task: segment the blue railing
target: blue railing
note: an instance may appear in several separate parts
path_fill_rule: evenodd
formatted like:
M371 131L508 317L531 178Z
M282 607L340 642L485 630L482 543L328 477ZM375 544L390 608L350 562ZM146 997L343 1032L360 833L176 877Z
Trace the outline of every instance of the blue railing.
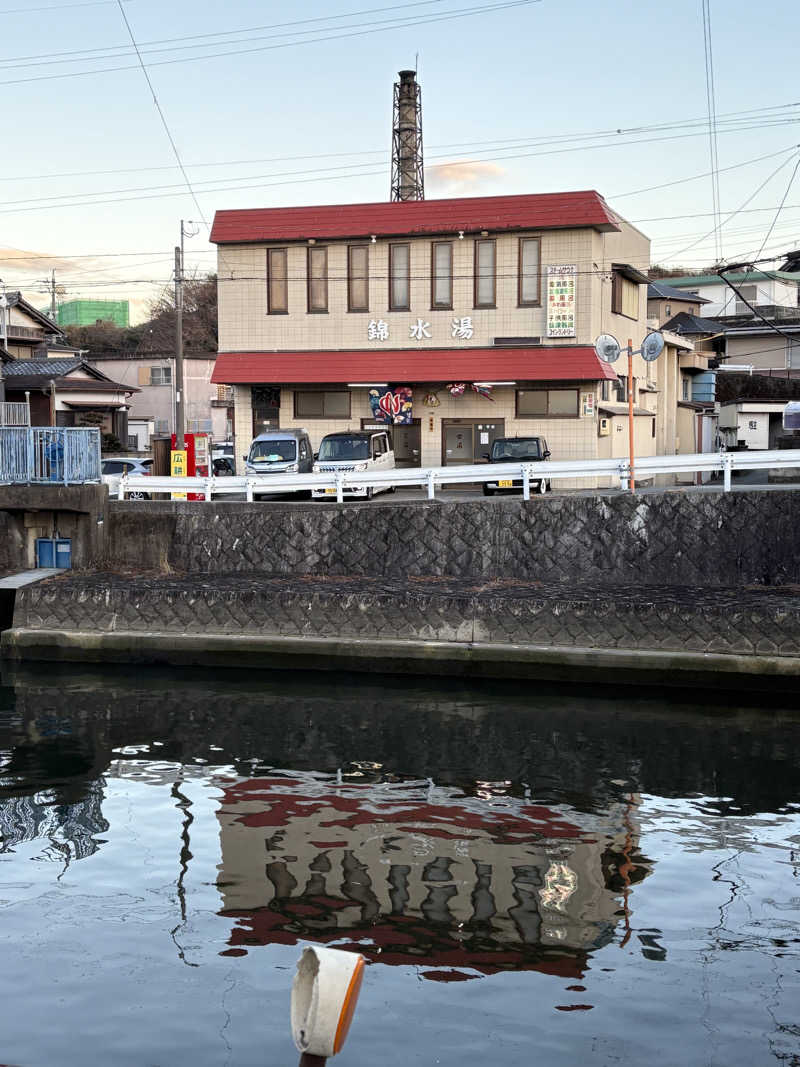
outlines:
M101 451L100 432L98 428L33 427L0 427L0 484L58 483L66 485L101 481Z

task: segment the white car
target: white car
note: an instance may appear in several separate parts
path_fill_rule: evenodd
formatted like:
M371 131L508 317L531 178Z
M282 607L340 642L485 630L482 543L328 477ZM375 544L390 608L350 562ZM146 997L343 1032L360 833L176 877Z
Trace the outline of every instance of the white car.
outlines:
M125 474L136 475L150 475L153 462L153 458L145 457L115 456L101 459L101 481L109 487L109 497L117 498L121 477ZM140 500L150 499L149 493L138 490L127 494L127 499Z
M347 431L326 435L322 440L313 468L314 472L334 473L338 471L359 472L390 470L395 469L395 459L388 431ZM370 499L374 492L393 491L394 485L380 486L349 486L344 489L344 495L348 497ZM312 497L316 499L336 498L336 489L312 489Z

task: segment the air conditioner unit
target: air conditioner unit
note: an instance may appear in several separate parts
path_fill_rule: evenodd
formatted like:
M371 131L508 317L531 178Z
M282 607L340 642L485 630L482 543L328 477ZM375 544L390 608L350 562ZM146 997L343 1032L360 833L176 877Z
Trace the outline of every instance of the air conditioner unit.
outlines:
M610 419L607 417L600 417L598 425L598 436L608 436L610 433Z

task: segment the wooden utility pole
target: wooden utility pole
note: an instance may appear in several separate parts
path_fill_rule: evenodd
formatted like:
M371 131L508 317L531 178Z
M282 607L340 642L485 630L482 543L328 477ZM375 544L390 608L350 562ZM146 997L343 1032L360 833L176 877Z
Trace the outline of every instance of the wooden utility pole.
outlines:
M181 247L175 246L175 307L176 313L175 336L175 376L176 380L175 391L175 420L176 450L180 451L184 449L185 442L184 397L183 342L183 270L182 251ZM183 220L180 228L183 233Z

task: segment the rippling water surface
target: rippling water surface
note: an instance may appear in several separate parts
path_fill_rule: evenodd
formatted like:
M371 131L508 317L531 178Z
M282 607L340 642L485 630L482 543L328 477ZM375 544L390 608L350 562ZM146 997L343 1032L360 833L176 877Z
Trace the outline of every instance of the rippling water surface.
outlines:
M309 941L359 950L370 963L342 1065L496 1064L800 1065L800 717L791 698L710 703L621 687L618 691L316 675L154 672L63 673L45 665L4 676L0 696L0 1063L19 1065L251 1065L296 1063L288 1022L288 995L299 950Z

